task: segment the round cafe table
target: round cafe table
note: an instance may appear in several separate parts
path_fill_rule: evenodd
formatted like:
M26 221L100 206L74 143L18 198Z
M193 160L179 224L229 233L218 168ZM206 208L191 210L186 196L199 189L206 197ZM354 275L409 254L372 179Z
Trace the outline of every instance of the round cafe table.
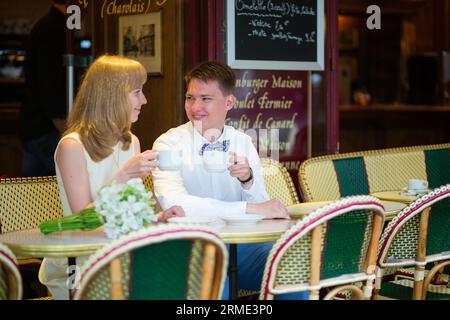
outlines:
M89 255L112 240L106 237L102 227L92 231L69 231L53 233L45 235L40 232L39 229L32 229L0 234L0 242L5 244L19 257L69 257L69 264L73 264L73 258L76 257ZM230 299L236 299L238 290L237 275L237 250L236 245L240 243L247 243L270 242L276 241L285 231L295 223L295 221L283 219L275 219L273 220L263 220L254 224L246 225L230 225L223 223L216 223L210 224L223 239L226 243L230 244L229 280L230 286Z
M381 200L385 200L392 201L400 202L408 204L414 201L417 197L417 196L406 195L403 190L393 190L389 191L385 191L373 193L371 195Z
M0 242L5 244L19 257L76 257L89 255L112 240L106 237L102 227L91 231L70 231L58 232L45 235L40 232L38 228L34 229L24 230L0 234ZM225 242L230 244L268 242L277 240L283 232L295 223L295 221L282 219L277 219L273 220L262 220L255 224L247 225L230 225L223 223L210 225L223 238Z

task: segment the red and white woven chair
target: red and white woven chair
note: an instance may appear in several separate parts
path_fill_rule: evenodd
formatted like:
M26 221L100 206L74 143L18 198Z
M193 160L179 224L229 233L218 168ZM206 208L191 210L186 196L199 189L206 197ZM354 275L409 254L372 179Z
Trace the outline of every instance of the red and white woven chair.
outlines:
M22 279L20 273L18 269L17 262L15 255L9 250L9 248L2 244L0 244L0 300L22 300Z
M260 299L272 299L279 294L309 291L309 300L319 300L319 291L323 288L333 288L323 299L333 299L339 292L344 292L353 299L367 299L372 295L373 282L375 278L375 268L377 248L382 226L384 222L384 208L379 200L370 196L350 196L334 202L317 209L300 220L280 237L273 247L268 257L262 282Z
M446 266L450 265L450 183L433 190L417 199L402 210L388 225L383 233L380 243L377 265L377 277L375 295L392 298L403 299L450 299L450 289L447 275L443 275L443 279L438 279L434 276ZM440 262L430 270L426 270L428 266L432 267L435 262Z
M73 292L74 299L99 300L151 300L155 299L164 300L211 300L220 299L224 285L228 261L228 252L222 239L210 227L194 225L180 225L161 224L145 228L121 237L100 249L89 258L81 269L81 276L76 280Z

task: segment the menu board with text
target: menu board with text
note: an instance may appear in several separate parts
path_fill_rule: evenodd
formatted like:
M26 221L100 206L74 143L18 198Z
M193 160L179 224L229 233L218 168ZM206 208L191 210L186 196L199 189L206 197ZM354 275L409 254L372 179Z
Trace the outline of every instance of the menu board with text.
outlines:
M236 95L237 101L235 106L229 113L225 123L243 131L252 137L253 142L259 153L260 157L268 157L280 161L288 170L297 187L297 171L301 161L305 160L307 155L307 85L308 73L301 71L272 71L250 70L235 70L236 76Z
M292 70L323 70L324 62L324 5L323 0L293 0L289 1L277 0L227 0L227 64L236 69Z

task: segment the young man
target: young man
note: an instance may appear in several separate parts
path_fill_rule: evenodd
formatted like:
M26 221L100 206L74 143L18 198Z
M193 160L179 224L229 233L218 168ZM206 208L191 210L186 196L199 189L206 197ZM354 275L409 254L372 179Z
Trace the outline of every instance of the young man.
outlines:
M176 205L182 206L187 216L203 215L218 216L225 214L230 215L261 214L268 218L289 218L287 210L278 199L269 200L264 184L259 157L250 137L225 124L227 112L232 109L236 101L234 94L235 82L235 74L231 68L219 62L204 62L193 69L186 76L187 89L185 103L185 109L189 122L168 131L162 135L154 142L153 149L157 151L169 149L182 150L183 158L180 171L153 171L153 178L155 193L163 209ZM263 244L238 245L238 270L239 287L247 289L259 289L267 256L273 243L261 243ZM221 173L208 172L203 165L203 153L210 150L225 152L230 158L229 169ZM225 288L224 293L226 298L229 291Z

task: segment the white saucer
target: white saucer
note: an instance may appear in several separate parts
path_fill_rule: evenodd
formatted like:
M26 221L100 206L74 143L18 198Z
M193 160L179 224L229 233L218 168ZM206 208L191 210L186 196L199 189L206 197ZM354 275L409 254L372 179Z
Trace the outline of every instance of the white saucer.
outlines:
M431 191L430 189L417 190L413 190L405 188L403 189L404 193L402 194L409 196L417 196L422 195Z
M174 217L167 219L168 222L173 223L194 224L206 224L213 223L218 221L218 219L214 217L204 216L186 216L182 217Z
M243 215L224 215L220 216L220 219L224 220L227 224L233 225L254 224L263 219L264 217L263 215L253 214L247 214Z

